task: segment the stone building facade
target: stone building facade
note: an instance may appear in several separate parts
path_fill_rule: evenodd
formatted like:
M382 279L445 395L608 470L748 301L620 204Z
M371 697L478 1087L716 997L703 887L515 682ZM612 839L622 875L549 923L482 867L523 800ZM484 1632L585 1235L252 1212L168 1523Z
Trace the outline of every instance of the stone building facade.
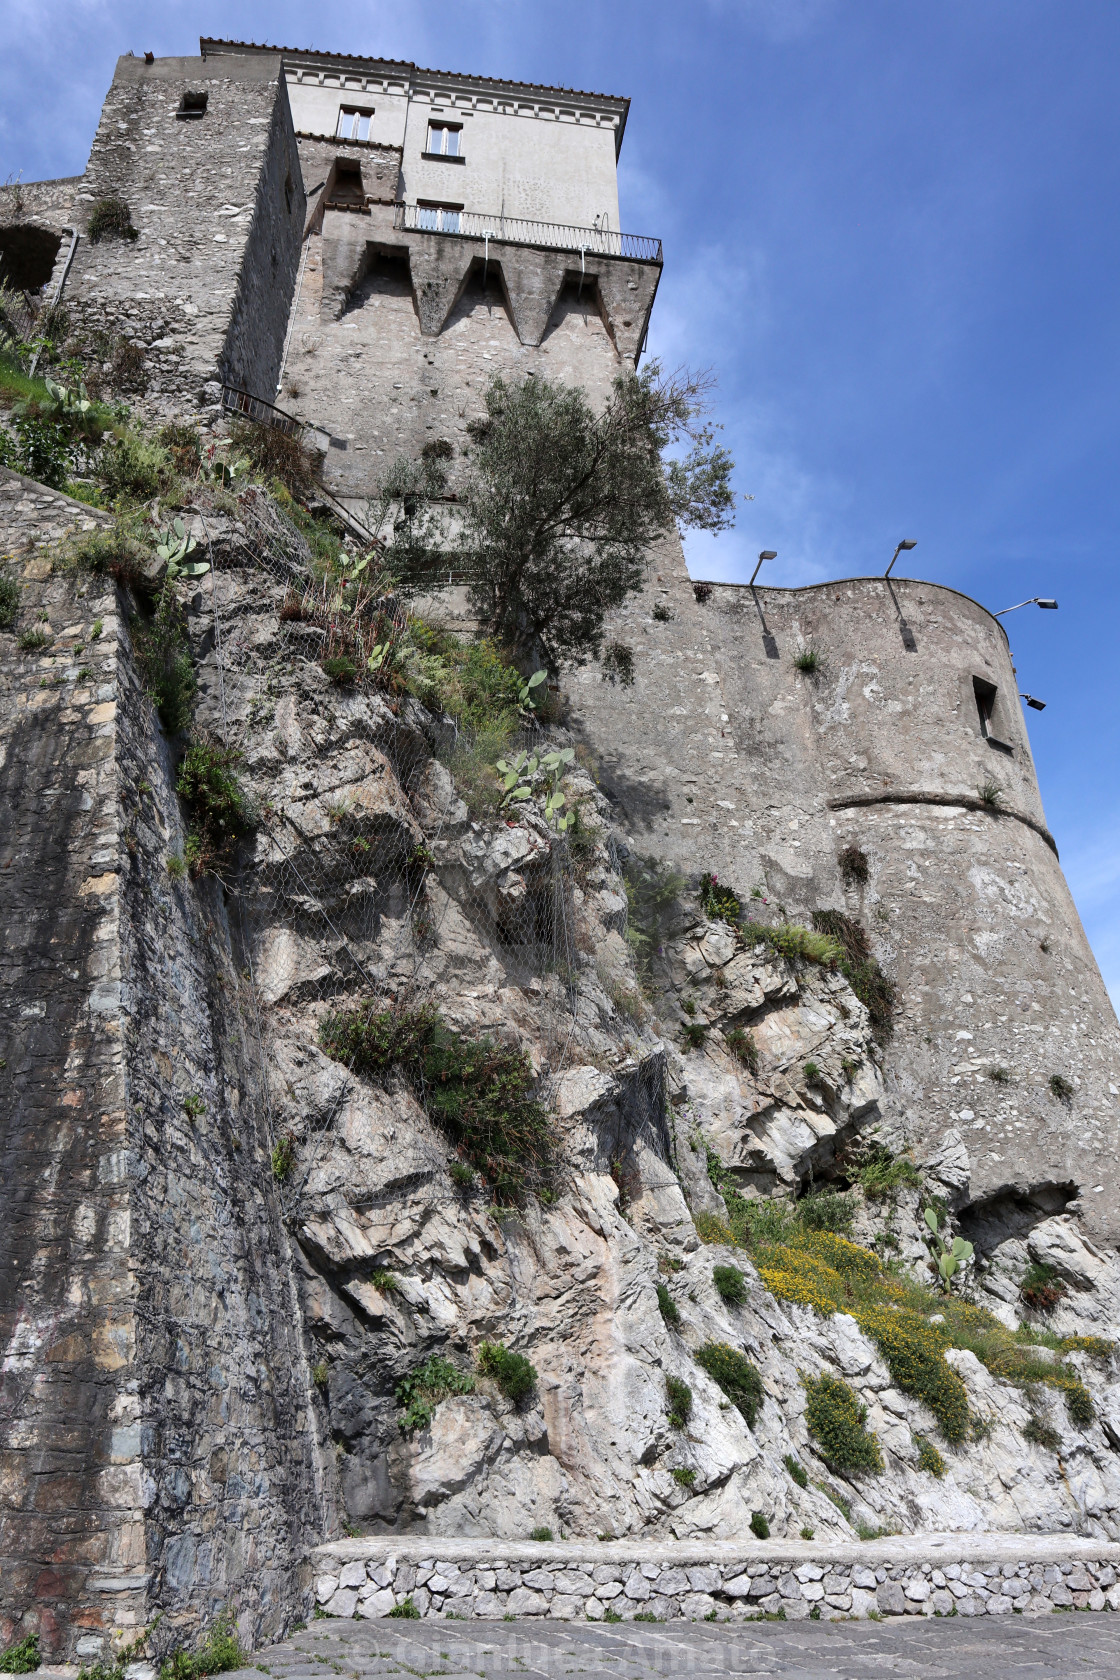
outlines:
M293 1281L301 1267L260 1170L269 1153L254 1094L224 905L142 888L170 841L142 793L155 775L171 809L171 760L141 694L113 597L89 590L65 634L84 643L102 622L96 677L36 691L15 661L2 675L10 889L23 923L0 1002L30 1081L4 1127L5 1162L19 1201L0 1253L0 1304L6 1348L3 1495L6 1613L31 1596L43 1604L49 1648L85 1657L160 1602L189 1626L236 1583L248 1632L275 1632L305 1585L305 1551L335 1520ZM695 876L703 869L795 920L836 908L861 921L900 998L879 1107L888 1134L938 1165L964 1226L982 1247L1067 1212L1108 1245L1120 1236L1120 1033L1048 834L1004 630L979 603L932 583L856 578L796 591L692 584L675 538L652 555L646 591L618 614L609 632L635 651L633 687L612 686L591 668L566 674L573 722L619 815L618 843ZM639 364L662 266L660 242L620 232L615 171L626 100L422 70L409 64L203 40L198 59L120 60L83 177L6 190L0 205L0 263L14 282L64 302L78 328L127 338L145 358L151 413L216 416L222 385L279 405L326 433L325 485L359 508L395 456L449 444L451 484L490 377L546 376L604 399L617 373ZM35 546L90 519L89 512L8 476L0 488L0 532L43 611L66 616L66 589L35 561ZM750 1139L753 1112L737 1081L691 1091L685 1097L720 1109L723 1135ZM127 204L135 238L91 241L89 215L108 196ZM80 949L83 964L59 977L53 948ZM431 610L463 623L464 604L449 590ZM865 880L842 867L848 847L867 860ZM204 1103L184 1126L183 1098Z

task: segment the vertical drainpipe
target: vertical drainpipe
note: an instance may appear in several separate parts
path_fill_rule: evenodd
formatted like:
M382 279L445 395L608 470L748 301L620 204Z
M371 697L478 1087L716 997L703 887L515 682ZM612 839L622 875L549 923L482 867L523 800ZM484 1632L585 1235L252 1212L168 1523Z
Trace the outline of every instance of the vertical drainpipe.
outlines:
M78 231L75 227L67 225L63 227L62 232L71 234L71 241L61 276L55 289L54 295L48 308L54 308L60 301L64 285L72 262L79 236ZM29 377L34 376L41 350L41 348L36 350L31 362L29 370Z

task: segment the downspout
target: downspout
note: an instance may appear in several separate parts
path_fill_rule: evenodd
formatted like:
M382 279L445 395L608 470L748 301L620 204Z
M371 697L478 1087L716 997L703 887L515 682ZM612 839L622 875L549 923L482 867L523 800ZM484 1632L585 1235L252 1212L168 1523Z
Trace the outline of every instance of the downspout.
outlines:
M63 288L71 266L79 236L77 228L67 225L62 228L63 233L69 232L71 236L71 242L62 273L59 279L54 295L48 308L54 308L60 301ZM35 352L29 368L29 378L34 376L41 351L41 346Z

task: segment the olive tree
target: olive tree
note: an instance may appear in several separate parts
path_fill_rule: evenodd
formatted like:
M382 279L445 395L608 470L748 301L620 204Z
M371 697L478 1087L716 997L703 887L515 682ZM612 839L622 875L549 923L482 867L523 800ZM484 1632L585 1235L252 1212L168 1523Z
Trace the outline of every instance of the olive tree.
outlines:
M392 549L393 561L407 571L424 569L453 548L469 582L471 606L484 630L527 666L543 664L554 672L600 654L605 616L642 586L649 547L676 526L722 530L733 522L732 460L705 419L710 381L703 376L668 375L654 362L639 375L624 373L615 380L606 404L596 413L584 392L530 375L519 383L495 378L485 393L485 415L470 425L466 472L456 502L435 508L433 480L444 475L444 464L430 458L418 466L394 468L382 488L381 519L391 503L399 511ZM665 460L666 451L685 443L689 452Z

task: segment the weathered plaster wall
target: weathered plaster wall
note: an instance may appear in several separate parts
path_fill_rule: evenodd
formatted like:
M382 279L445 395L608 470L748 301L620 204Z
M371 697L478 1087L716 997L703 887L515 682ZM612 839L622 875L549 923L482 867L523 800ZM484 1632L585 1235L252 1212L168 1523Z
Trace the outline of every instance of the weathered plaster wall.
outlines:
M327 211L323 235L313 234L294 310L281 404L334 434L323 475L335 494L359 498L372 493L380 473L399 455L416 455L427 442L442 438L453 444L452 483L470 420L484 413L483 391L495 373L518 379L532 370L559 383L583 385L594 403L603 403L621 364L595 279L583 282L562 253L546 257L546 264L559 265L544 289L537 287L534 306L550 310L534 344L519 337L511 295L529 307L535 299L509 285L508 249L484 265L480 242L441 239L438 235L403 235L387 227L375 245L370 239L370 218ZM636 311L621 317L627 336L652 304L652 265L618 263L617 285ZM440 298L432 307L423 291L429 256L455 262L451 273L435 281ZM426 312L440 327L430 334L423 330ZM544 257L545 253L515 253L515 259ZM611 269L611 259L598 259L599 268Z
M880 579L862 579L787 591L714 586L709 600L697 603L675 543L658 555L647 592L617 618L611 631L636 649L636 681L632 689L611 688L592 667L569 680L577 718L626 817L633 842L690 872L711 869L745 895L757 886L795 917L829 906L860 916L885 969L898 983L900 1009L888 1059L887 1112L927 1149L952 1128L961 1131L969 1160L973 1201L997 1197L1009 1218L1042 1218L1076 1195L1090 1231L1120 1237L1120 1030L1047 832L1005 634L984 608L951 590L900 579L891 598ZM1008 751L982 735L972 678L997 687L995 721ZM849 842L866 851L871 875L863 889L845 884L836 860ZM810 645L821 655L817 674L799 672L794 657ZM1053 1072L1076 1086L1068 1104L1049 1093ZM978 797L990 779L1002 789L995 808ZM650 615L658 598L674 613L666 624ZM768 658L760 609L779 657ZM992 1067L1008 1068L1010 1083L993 1083ZM904 644L899 609L917 646Z
M189 1641L237 1586L237 1610L249 1639L279 1630L302 1590L302 1557L326 1518L291 1263L269 1166L267 1108L246 1069L244 1001L224 895L174 884L165 862L184 842L169 750L133 666L128 619L138 608L106 581L54 570L41 546L97 522L89 510L7 473L0 475L0 546L14 557L25 593L16 633L47 618L53 643L39 654L19 651L15 633L0 634L4 831L0 864L6 936L0 983L4 1177L11 1205L0 1236L0 1327L3 1333L0 1540L4 1555L0 1630L40 1628L45 1654L91 1658L108 1650L107 1636L165 1613L163 1642Z

